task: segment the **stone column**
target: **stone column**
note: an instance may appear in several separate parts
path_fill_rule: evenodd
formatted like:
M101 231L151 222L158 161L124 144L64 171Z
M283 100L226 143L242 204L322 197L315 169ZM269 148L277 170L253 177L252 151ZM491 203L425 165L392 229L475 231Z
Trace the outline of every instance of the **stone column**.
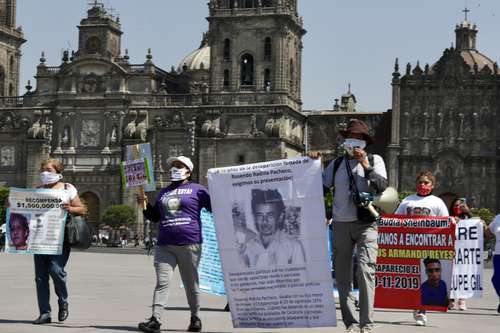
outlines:
M400 117L400 108L401 102L400 98L401 90L401 85L398 61L396 58L395 68L393 73L392 86L392 104L391 127L391 140L388 149L388 162L387 164L389 185L397 189L399 185L399 164L400 142L400 128L401 124Z

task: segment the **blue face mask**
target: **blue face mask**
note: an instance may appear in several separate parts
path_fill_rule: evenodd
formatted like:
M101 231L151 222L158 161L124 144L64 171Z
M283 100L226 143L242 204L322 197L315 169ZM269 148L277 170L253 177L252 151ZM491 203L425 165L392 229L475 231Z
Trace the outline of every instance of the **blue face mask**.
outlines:
M170 180L173 181L181 181L187 179L189 176L189 170L186 168L182 168L172 167L170 170Z

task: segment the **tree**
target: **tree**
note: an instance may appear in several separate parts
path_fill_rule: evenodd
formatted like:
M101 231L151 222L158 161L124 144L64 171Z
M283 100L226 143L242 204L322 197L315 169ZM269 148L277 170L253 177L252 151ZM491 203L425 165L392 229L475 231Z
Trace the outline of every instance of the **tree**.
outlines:
M102 222L109 225L113 228L116 229L122 226L129 226L133 224L136 220L136 214L135 210L131 207L126 205L113 205L108 207L105 212L102 218Z
M494 217L494 215L489 208L472 208L471 211L472 215L478 217L479 217L484 221L486 225L489 225L492 221Z
M9 195L9 188L5 187L0 187L0 225L4 224L6 222L5 217L6 219L6 202Z
M399 200L400 202L404 200L403 199L407 197L408 196L415 194L415 191L400 191L399 194Z

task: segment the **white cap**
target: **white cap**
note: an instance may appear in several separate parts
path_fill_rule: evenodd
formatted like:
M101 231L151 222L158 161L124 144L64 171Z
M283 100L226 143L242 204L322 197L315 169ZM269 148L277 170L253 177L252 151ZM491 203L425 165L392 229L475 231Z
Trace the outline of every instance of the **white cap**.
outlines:
M171 168L173 163L176 161L183 163L192 173L194 166L190 158L183 156L179 156L177 157L172 157L168 158L166 162L169 168Z

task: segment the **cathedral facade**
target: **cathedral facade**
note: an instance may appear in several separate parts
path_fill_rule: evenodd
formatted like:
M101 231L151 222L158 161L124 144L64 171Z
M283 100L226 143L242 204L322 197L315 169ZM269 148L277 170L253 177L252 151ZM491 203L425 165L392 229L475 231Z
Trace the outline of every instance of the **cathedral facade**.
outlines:
M60 64L47 65L43 52L37 67L34 87L28 82L26 95L18 96L20 46L24 41L22 33L14 28L15 0L0 2L0 13L10 13L8 19L1 19L0 69L2 73L3 93L0 99L0 182L5 186L37 186L39 162L49 154L62 160L65 166L64 179L76 185L89 210L89 221L96 229L105 207L114 204L134 204L134 192L121 189L118 167L127 145L145 142L152 143L155 175L158 187L166 186L168 178L165 162L167 157L182 154L191 157L196 166L194 178L204 184L208 168L300 156L305 151L304 136L306 117L301 111L301 77L303 22L297 13L297 0L243 1L209 1L209 28L199 48L184 58L177 67L166 70L157 67L150 51L146 52L144 64L130 64L127 50L121 48L122 29L119 20L108 14L102 3L96 2L78 26L78 50L64 52ZM13 58L14 68L9 67Z
M442 58L432 66L408 65L402 76L397 63L393 75L393 106L388 112L360 112L356 110L356 98L350 90L330 110L302 110L301 94L302 38L306 32L297 8L297 0L211 0L208 4L208 31L204 34L199 47L170 69L157 68L152 52L147 50L143 64L131 64L128 51L121 48L122 25L97 1L78 25L78 50L64 51L60 64L48 65L42 51L33 86L29 81L24 96L18 94L21 46L25 41L22 31L15 27L16 0L0 0L0 186L32 187L39 184L38 171L40 161L50 155L59 158L65 164L64 179L77 187L89 211L88 220L96 231L105 208L116 203L134 205L134 192L121 189L118 163L124 159L126 145L148 142L152 145L154 170L158 188L168 184L167 157L181 155L189 156L195 164L194 179L205 185L209 168L297 157L309 151L322 151L326 161L336 156L341 139L338 131L352 118L359 118L368 123L376 142L371 151L385 156L391 184L402 190L412 190L416 172L425 169L435 170L439 180L438 192L473 197L478 205L496 210L499 204L496 194L500 184L498 157L499 135L491 125L497 120L500 82L497 64L476 50L476 27L466 21L458 26L456 47L445 51ZM139 215L136 232L142 235L143 225Z
M401 75L398 62L396 62L392 83L393 91L392 126L391 141L388 147L390 183L401 190L413 190L417 173L422 170L431 170L436 174L438 181L437 192L449 201L456 196L468 197L476 207L490 208L495 213L500 206L500 199L498 195L500 187L499 166L500 133L498 127L500 112L500 75L497 63L477 50L476 43L478 28L466 19L455 27L456 38L455 45L444 50L442 57L433 65L408 64Z

